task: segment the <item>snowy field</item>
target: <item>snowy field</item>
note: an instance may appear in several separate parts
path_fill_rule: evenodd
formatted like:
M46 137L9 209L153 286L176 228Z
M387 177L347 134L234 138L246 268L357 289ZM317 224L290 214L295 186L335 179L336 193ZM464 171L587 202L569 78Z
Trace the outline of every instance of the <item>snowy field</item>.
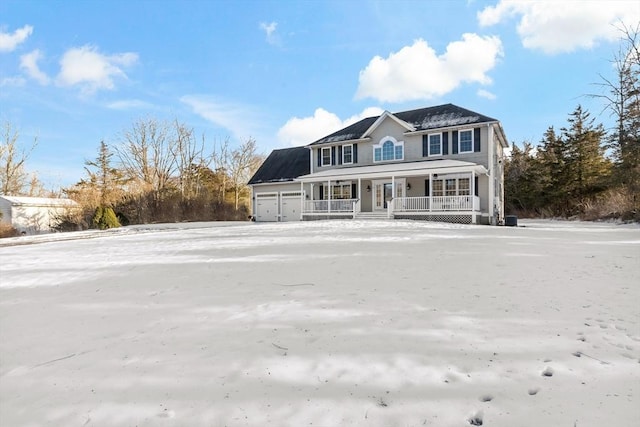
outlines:
M224 223L131 227L109 232L87 232L0 240L0 426L441 426L630 427L640 425L640 227L633 226L553 222L524 222L518 228L435 224L420 222L326 221L278 224Z

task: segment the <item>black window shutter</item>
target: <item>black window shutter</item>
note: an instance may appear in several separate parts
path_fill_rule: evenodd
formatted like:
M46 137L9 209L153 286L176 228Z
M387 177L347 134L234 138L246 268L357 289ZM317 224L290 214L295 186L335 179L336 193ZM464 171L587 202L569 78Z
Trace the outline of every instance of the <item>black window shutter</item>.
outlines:
M443 134L442 132L442 148L443 146L442 153L444 155L448 155L448 151L449 146L448 139L448 132L444 132Z
M425 181L425 196L428 197L430 196L430 182L427 178Z
M428 135L423 135L422 138L422 155L423 157L427 157L428 155Z
M481 143L480 132L480 128L475 128L474 131L474 152L480 152L481 150Z
M337 164L340 165L342 164L342 146L338 146L338 153Z
M319 198L320 200L324 200L324 187L325 186L321 185L319 187Z
M458 154L458 131L453 131L452 134L452 154Z
M336 164L335 160L336 154L336 150L334 145L332 148L331 146L331 165L335 165Z
M474 183L474 190L475 196L478 196L478 183L479 181L478 176L475 176Z
M352 153L352 160L354 164L358 162L358 158L357 154L358 152L357 148L357 144L353 144Z
M354 199L356 198L357 192L356 184L354 183L352 183L351 188L351 198Z
M323 149L319 148L317 150L317 166L320 167L322 166L322 150Z

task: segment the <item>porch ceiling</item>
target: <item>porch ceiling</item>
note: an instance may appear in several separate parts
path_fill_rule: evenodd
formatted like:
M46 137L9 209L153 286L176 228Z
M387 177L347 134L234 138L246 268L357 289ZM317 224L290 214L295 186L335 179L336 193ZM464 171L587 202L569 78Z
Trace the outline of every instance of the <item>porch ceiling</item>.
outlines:
M347 167L327 170L311 174L299 176L295 181L312 182L320 182L330 180L365 179L385 178L393 176L398 177L427 176L430 174L442 174L455 173L474 172L478 174L483 174L487 173L487 169L483 166L475 163L456 160L432 160L428 161L409 162L399 163L390 163L377 165L356 167Z

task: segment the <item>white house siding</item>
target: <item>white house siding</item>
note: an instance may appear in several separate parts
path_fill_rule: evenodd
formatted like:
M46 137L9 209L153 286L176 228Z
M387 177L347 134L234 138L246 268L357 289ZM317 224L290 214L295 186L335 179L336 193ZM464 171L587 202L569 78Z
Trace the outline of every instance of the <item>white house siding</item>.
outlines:
M41 198L26 197L0 196L0 212L2 212L2 223L8 225L25 234L34 234L50 232L59 224L59 218L67 212L69 208L77 206L75 202L69 199Z

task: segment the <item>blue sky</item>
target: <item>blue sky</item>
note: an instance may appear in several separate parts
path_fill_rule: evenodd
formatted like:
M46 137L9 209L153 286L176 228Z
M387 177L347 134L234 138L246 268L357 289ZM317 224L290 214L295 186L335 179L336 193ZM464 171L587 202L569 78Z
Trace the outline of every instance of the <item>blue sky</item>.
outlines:
M211 142L229 137L232 145L253 136L264 155L276 148L307 144L356 120L388 110L392 112L447 103L453 103L500 120L510 142L539 142L547 126L564 127L568 115L579 103L606 125L609 120L599 101L583 95L599 91L599 75L612 76L611 60L618 47L617 22L640 23L640 2L634 1L310 1L15 1L0 2L0 119L18 128L25 147L37 136L38 144L26 166L50 187L68 186L83 177L83 161L95 158L100 141L118 145L118 135L139 118L179 119Z

